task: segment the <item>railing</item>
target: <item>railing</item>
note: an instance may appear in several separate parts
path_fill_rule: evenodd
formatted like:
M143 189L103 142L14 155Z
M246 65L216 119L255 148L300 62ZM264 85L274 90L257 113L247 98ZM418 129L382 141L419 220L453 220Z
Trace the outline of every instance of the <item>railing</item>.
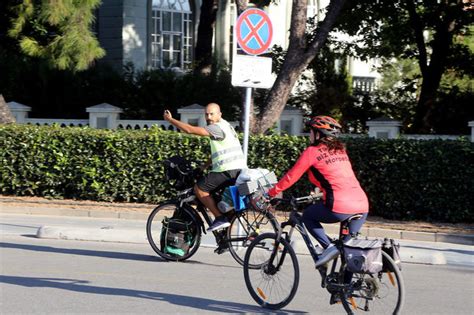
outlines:
M167 121L163 120L117 120L117 129L127 129L131 130L148 129L152 127L152 126L156 126L164 130L178 131L176 130L178 129ZM25 124L34 125L51 125L56 124L62 127L78 127L89 126L89 119L58 119L36 118L25 118L24 121ZM230 124L235 128L239 128L239 121L231 121Z
M142 129L148 129L154 126L156 126L164 130L178 131L176 127L175 127L167 121L163 120L117 120L117 129L137 130ZM34 118L26 118L24 123L32 125L51 125L56 124L62 127L80 127L89 126L89 119L56 119ZM440 135L418 134L399 134L398 137L403 139L416 140L433 140L437 139L444 140L458 140L463 137L469 137L469 135L464 136L450 135ZM368 136L365 134L342 134L341 137L346 137L355 138ZM230 124L240 132L239 121L231 121ZM300 136L309 136L309 133L301 133Z
M87 119L82 120L76 119L54 119L32 118L26 118L25 121L26 124L35 125L50 125L57 124L62 127L79 127L88 126L89 124L89 120Z
M147 129L153 127L151 126L156 126L164 130L172 130L176 131L176 128L171 124L167 121L163 120L117 120L117 129Z
M72 126L79 127L88 126L92 128L125 129L147 129L156 126L164 130L170 130L177 131L177 128L172 125L167 121L163 120L120 120L120 114L123 110L110 104L100 104L86 109L89 114L89 119L57 119L35 118L29 118L28 113L31 109L31 107L13 102L7 103L18 124L19 123L37 125L48 125L57 124L62 127L68 127ZM376 118L365 123L369 128L368 137L394 139L398 138L416 140L431 140L435 139L448 140L458 140L461 138L469 138L474 143L474 121L470 121L468 125L471 129L471 135L455 136L457 135L435 135L425 134L421 135L413 134L404 134L400 133L401 122L387 118ZM229 122L237 131L241 131L238 120ZM296 127L290 129L298 131L301 120L296 119L292 119L292 124L296 122ZM345 137L363 137L368 136L365 134L344 134ZM194 121L196 118L196 106L191 109ZM306 136L306 133L297 132L292 135ZM180 113L184 116L184 108ZM188 116L184 121L190 121ZM201 105L197 109L204 109ZM301 113L301 119L304 119Z
M400 138L404 139L415 140L437 140L435 139L444 140L458 140L463 137L468 137L468 135L463 136L459 135L460 136L452 135L439 135L419 134L400 134Z
M117 120L117 129L148 129L153 126L157 126L164 130L172 130L176 131L176 128L168 122L164 120ZM80 127L89 126L89 119L56 119L34 118L26 118L24 123L31 125L51 125L56 124L62 127Z

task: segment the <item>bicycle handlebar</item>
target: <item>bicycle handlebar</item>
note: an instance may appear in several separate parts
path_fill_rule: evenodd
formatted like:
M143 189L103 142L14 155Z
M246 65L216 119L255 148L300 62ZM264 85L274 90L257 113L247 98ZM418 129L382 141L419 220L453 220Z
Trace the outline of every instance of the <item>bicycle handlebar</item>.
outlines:
M179 164L174 163L170 163L170 165L171 167L176 169L181 175L186 176L198 176L202 171L199 167L183 170L180 168Z
M275 198L271 200L273 204L273 201L277 203L290 204L294 209L298 206L297 205L310 203L321 199L323 195L320 191L319 193L311 194L306 196L300 197L291 197L290 199L280 198Z

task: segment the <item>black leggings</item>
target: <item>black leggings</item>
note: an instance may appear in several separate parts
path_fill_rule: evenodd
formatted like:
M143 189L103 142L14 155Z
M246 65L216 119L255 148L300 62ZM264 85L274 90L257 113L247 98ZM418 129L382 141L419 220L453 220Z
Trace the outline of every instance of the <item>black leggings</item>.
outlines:
M323 202L311 205L306 208L303 213L302 220L310 234L320 243L323 248L326 248L330 245L330 241L323 228L320 222L325 223L332 223L341 222L345 220L355 214L345 214L332 212L332 211L325 207ZM367 213L364 213L362 218L356 220L352 220L349 225L349 230L350 234L354 234L359 232L362 226L365 222L367 217Z

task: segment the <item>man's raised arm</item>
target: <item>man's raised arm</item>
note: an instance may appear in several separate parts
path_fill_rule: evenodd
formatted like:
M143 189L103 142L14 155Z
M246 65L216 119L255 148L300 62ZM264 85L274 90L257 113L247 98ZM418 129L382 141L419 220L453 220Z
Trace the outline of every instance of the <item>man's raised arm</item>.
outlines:
M164 119L182 131L188 134L192 134L202 136L210 136L209 132L204 128L203 127L195 126L182 122L179 120L173 118L169 110L165 110L164 115Z

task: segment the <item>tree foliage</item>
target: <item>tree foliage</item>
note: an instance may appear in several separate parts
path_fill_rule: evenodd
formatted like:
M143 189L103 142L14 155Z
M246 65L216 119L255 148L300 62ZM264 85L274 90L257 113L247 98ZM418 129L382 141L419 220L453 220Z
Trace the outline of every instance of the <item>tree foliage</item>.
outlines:
M461 0L425 0L421 1L411 0L359 0L347 2L336 27L338 31L345 32L352 36L352 40L342 43L346 52L367 58L375 57L396 58L409 58L417 61L421 77L421 81L416 109L412 126L412 131L423 132L433 131L433 111L438 95L441 79L448 69L452 69L472 76L474 60L473 51L462 39L470 36L472 31L473 13L469 3Z
M87 118L86 107L102 103L108 103L125 109L121 117L133 119L162 119L163 110L168 107L175 115L178 108L197 103L203 105L216 100L221 106L225 119L236 120L236 114L239 110L240 98L239 90L231 85L231 77L229 72L224 69L218 69L207 76L190 73L183 75L167 70L157 70L137 71L129 65L120 73L109 66L101 63L81 72L65 71L52 68L45 66L41 60L29 58L24 60L12 53L5 53L0 50L0 73L8 73L8 77L0 75L0 89L7 101L15 101L33 107L29 117L50 118ZM30 79L24 81L25 76Z
M288 49L274 84L269 92L264 105L264 109L259 115L253 131L257 133L263 133L273 126L280 116L289 97L292 89L303 72L318 53L324 45L345 1L343 0L331 0L327 8L324 20L314 29L310 29L311 25L307 23L307 0L293 1L291 16L291 24Z
M9 31L9 35L17 40L22 52L29 56L42 58L46 60L55 68L63 70L68 69L79 71L87 69L95 60L104 56L105 52L100 46L98 41L91 30L91 26L94 21L94 10L101 4L100 0L73 1L69 0L51 0L47 1L33 0L23 0L21 3L11 8L13 12L12 25Z
M289 100L290 104L307 110L311 116L323 114L333 116L341 120L342 116L342 109L349 106L353 101L349 84L350 79L347 73L347 65L345 56L339 54L331 49L330 42L327 42L307 68L308 75L303 74L298 84L299 89Z

